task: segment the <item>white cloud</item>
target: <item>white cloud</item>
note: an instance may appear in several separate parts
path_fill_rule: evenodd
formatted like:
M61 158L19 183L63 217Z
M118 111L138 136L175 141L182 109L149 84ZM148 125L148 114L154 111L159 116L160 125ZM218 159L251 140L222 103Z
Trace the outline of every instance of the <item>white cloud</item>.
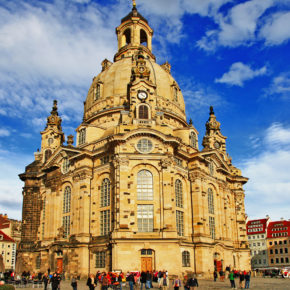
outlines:
M229 10L228 14L224 15L220 13L215 16L215 20L219 27L219 28L215 30L211 30L207 31L206 35L198 42L198 46L203 49L210 51L215 49L218 45L231 47L235 47L241 45L248 45L252 43L256 38L256 32L258 25L259 19L265 12L269 8L274 4L274 0L251 0L237 5Z
M0 129L0 137L5 137L10 136L10 131L9 131L6 129Z
M290 22L290 12L286 12L288 13L277 13L271 16L267 19L266 23L262 28L260 32L260 37L264 38L266 42L267 45L279 45L289 40L290 38L290 28L289 30Z
M265 66L259 69L254 70L251 67L240 62L236 62L231 65L230 70L226 73L224 73L222 77L218 79L215 79L215 82L220 83L225 83L229 85L243 86L245 81L252 79L258 76L260 76L266 74L267 70Z
M269 88L266 91L266 95L281 95L281 96L286 98L290 98L290 73L283 73L273 79L271 84Z
M26 155L18 154L12 151L2 150L0 147L0 189L1 187L0 196L0 213L7 213L9 218L21 219L22 201L22 192L23 182L18 178L18 174L24 172L25 166L32 162L31 157Z
M246 210L250 217L251 218L259 218L263 217L268 213L273 220L281 218L279 217L289 218L290 188L289 174L290 170L290 127L286 127L281 124L275 123L270 126L265 132L264 141L261 146L262 153L244 162L242 167L244 175L251 178L245 188L246 190Z

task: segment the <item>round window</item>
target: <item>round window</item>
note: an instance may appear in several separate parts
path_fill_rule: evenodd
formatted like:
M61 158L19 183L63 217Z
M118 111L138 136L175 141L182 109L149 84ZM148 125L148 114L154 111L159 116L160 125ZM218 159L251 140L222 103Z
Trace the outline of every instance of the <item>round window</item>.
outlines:
M148 153L152 151L153 147L153 143L148 139L140 139L137 144L137 150L142 153Z

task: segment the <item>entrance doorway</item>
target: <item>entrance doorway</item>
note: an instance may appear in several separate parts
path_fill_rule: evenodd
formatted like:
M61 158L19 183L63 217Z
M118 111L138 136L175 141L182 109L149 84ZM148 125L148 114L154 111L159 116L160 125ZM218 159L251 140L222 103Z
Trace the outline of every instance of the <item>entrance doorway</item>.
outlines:
M58 273L62 273L63 271L63 258L57 258L57 271Z
M153 266L154 260L154 251L151 249L142 249L141 252L141 271L145 271L144 272L148 271L152 271L154 268L154 264Z
M147 272L147 271L151 272L152 270L152 257L142 257L141 260L141 271Z

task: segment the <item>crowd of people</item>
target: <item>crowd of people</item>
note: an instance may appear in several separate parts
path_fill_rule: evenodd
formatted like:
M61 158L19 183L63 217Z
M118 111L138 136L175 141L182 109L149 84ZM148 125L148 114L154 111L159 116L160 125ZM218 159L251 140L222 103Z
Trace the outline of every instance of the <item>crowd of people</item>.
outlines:
M179 290L182 284L180 279L177 275L170 283L168 275L168 271L164 270L162 271L157 271L127 272L125 275L122 271L120 272L98 272L96 275L90 274L87 281L87 285L89 288L89 290L94 290L97 285L100 285L100 290L107 290L109 286L114 289L121 289L128 283L130 290L136 290L138 289L143 290L153 288L153 282L157 283L159 288L163 290L167 290L171 285L175 290ZM194 290L198 286L198 282L196 278L192 276L190 277L184 275L183 280L184 290ZM78 289L73 287L72 283L73 290Z
M221 270L219 272L219 276L221 281L223 281L226 279L224 278L229 279L231 286L231 288L236 289L237 289L236 280L234 279L237 279L239 283L239 288L242 289L249 289L250 285L251 271L244 271L232 270L228 267L227 267L225 272ZM217 271L214 271L213 276L214 274L214 281L216 281L218 277L218 275Z

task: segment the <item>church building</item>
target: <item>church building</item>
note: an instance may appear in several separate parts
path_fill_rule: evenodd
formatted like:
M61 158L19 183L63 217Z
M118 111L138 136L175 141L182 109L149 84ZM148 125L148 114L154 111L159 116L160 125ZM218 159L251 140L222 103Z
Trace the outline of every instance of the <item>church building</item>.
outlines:
M24 184L23 191L22 234L17 260L18 269L34 272L59 271L69 276L76 274L82 277L98 271L121 271L160 270L167 269L170 274L193 272L204 277L211 277L214 270L223 270L227 267L244 270L250 270L250 255L246 230L243 185L248 181L233 164L226 150L226 137L221 134L221 126L211 106L201 149L198 145L198 133L191 120L187 122L184 100L179 86L172 76L170 63L158 64L152 50L153 30L134 4L132 10L116 29L118 49L113 62L106 59L102 62L102 71L93 81L84 104L83 122L76 128L76 145L72 135L65 137L55 100L45 128L41 133L41 150L35 153L35 160L25 168L25 172L19 175Z

